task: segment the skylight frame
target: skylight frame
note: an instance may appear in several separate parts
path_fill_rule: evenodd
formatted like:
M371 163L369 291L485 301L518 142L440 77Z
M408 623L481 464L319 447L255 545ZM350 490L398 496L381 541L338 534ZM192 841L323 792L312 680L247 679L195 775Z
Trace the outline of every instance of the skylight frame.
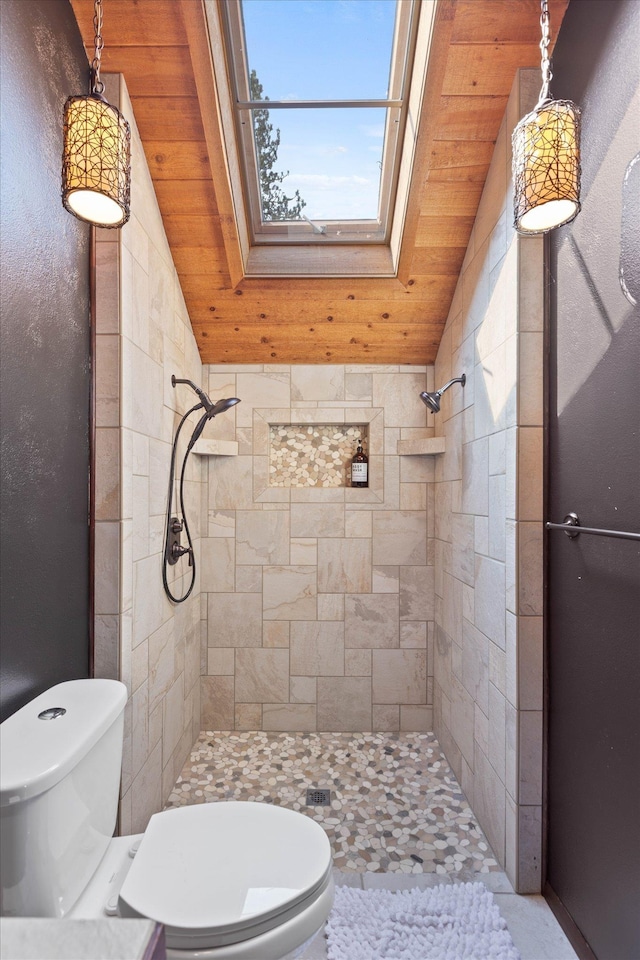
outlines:
M318 246L365 244L386 245L390 243L394 220L396 193L404 143L410 87L418 26L420 0L399 0L394 31L388 97L362 100L344 100L252 101L249 96L249 71L243 25L241 0L224 0L220 4L230 97L240 161L245 219L251 247L285 244L301 244ZM262 221L258 162L254 139L253 110L277 111L296 109L355 109L386 109L378 210L378 218L362 220L314 220Z

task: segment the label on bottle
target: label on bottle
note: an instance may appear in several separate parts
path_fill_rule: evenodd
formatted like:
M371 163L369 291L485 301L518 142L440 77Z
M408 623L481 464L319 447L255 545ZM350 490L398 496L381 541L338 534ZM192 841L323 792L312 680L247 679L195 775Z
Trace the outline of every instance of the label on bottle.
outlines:
M351 468L351 478L352 482L366 482L368 477L368 464L364 462L353 462Z

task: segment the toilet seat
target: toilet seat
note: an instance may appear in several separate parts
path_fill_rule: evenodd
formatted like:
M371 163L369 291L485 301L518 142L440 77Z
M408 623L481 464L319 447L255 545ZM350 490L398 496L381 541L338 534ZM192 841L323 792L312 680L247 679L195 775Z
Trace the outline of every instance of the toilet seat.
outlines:
M331 847L324 831L315 821L294 811L256 802L213 802L169 810L152 817L120 892L118 906L121 917L146 917L164 924L167 946L178 951L199 951L239 943L261 936L307 912L332 883Z

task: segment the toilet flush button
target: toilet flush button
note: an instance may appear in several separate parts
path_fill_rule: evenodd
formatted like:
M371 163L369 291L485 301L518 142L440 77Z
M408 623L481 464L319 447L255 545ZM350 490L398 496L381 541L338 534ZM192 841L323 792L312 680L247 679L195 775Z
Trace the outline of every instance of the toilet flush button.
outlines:
M53 707L47 709L43 711L38 714L38 719L45 720L49 720L56 719L65 715L66 713L66 709L61 707Z
M138 851L141 841L142 840L138 840L130 847L129 852L129 856L130 858L134 858Z
M116 916L118 912L118 896L116 895L107 900L105 907L105 913L109 916Z

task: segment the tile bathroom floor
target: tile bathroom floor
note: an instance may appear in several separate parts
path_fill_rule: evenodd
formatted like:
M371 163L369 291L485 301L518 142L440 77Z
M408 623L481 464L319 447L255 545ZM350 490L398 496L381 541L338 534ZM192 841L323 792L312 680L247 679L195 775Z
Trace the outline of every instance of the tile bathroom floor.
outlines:
M543 897L516 895L505 873L501 870L433 734L413 733L328 733L202 732L167 802L167 808L219 800L246 800L278 804L314 817L326 830L333 848L335 883L394 890L480 880L492 891L523 960L578 960ZM323 930L306 947L300 960L326 960L328 954ZM315 806L306 804L307 789L330 789L331 806Z

